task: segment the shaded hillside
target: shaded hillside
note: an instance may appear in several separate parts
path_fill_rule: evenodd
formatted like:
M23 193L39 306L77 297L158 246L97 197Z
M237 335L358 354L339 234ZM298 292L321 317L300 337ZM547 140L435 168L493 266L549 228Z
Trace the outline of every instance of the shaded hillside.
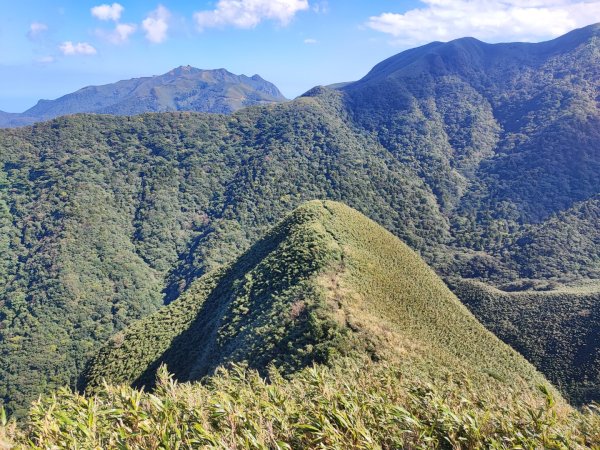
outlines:
M232 74L224 69L210 70L197 69L190 66L182 66L159 76L136 78L100 86L89 86L54 100L41 100L33 107L21 114L0 113L0 127L20 126L75 113L90 113L124 115L131 115L149 112L182 111L192 111L228 114L247 106L281 102L286 100L277 87L256 75L250 77Z
M548 42L533 44L487 44L469 37L446 43L434 43L401 53L377 65L363 79L341 88L347 95L349 108L358 124L376 135L384 147L407 165L414 167L432 188L440 203L453 216L459 243L480 250L488 250L504 240L523 223L539 222L552 214L597 194L600 183L600 117L598 103L600 25L592 25Z
M593 279L600 279L600 197L596 196L586 201L577 203L567 210L553 216L541 224L536 224L522 233L515 242L515 247L507 251L513 251L515 261L521 269L521 276L528 278L564 277L568 274L578 274Z
M600 398L600 288L597 284L543 291L504 292L481 283L470 281L456 281L452 283L454 292L480 321L491 331L522 354L539 369L575 403L587 403Z
M112 339L92 361L83 383L90 389L98 388L103 381L150 386L155 381L157 368L164 363L179 381L198 380L224 364L243 363L264 373L272 363L286 374L315 363L333 363L338 357L367 355L372 360L402 361L436 378L465 372L471 379L490 383L529 384L533 390L543 379L523 358L484 329L418 255L390 233L358 212L340 203L313 201L298 208L231 265L201 278L180 298L151 316L136 323Z

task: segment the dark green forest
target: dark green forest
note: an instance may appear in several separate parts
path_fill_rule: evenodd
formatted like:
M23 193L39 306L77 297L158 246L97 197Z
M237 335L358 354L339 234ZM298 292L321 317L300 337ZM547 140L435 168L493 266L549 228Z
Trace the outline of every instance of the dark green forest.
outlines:
M600 286L599 284L581 285L576 288L565 287L550 290L502 291L475 281L457 280L452 289L487 328L522 354L537 367L576 404L590 403L598 399L600 395Z
M525 279L557 286L600 276L597 195L600 191L600 120L597 97L600 27L590 26L544 44L488 44L471 39L432 44L396 55L375 67L364 79L337 89L319 87L288 103L243 109L231 115L188 113L144 114L132 117L76 114L24 128L0 130L0 280L0 398L10 411L22 416L32 398L64 385L75 386L87 363L103 343L126 326L178 298L198 278L234 260L288 212L308 199L339 200L368 216L413 248L441 275L474 279L497 286Z

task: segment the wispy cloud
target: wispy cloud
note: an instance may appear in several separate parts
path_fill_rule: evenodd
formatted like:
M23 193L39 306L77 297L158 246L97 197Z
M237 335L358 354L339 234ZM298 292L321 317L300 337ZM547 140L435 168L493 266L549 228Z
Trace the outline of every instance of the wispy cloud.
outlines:
M48 26L44 23L40 22L32 22L27 33L27 37L31 40L35 40L37 39L48 30Z
M311 8L315 13L320 14L327 14L329 11L329 4L327 0L320 0L322 1L315 2L311 2L312 8Z
M126 43L129 39L132 34L137 30L137 25L129 23L122 24L120 23L115 26L114 30L110 31L102 30L96 30L96 35L103 39L104 39L113 44L118 45Z
M113 3L112 5L106 4L99 5L91 8L91 14L98 19L106 21L110 20L115 22L119 20L124 9L122 5L118 3Z
M318 44L318 40L313 38L308 38L303 40L304 44L313 45Z
M84 42L73 43L72 41L67 41L60 44L59 49L63 55L67 56L84 55L93 55L97 53L97 50L93 46L88 43Z
M299 11L307 10L309 6L308 0L219 0L214 10L202 11L196 12L194 15L195 22L200 30L213 27L220 27L231 26L239 28L248 29L255 27L264 20L272 20L277 22L283 26L287 25Z
M600 20L600 0L422 0L423 7L401 13L387 12L369 18L366 25L370 28L393 36L398 43L410 45L423 43L435 40L449 40L465 36L472 36L482 39L493 40L533 40L561 35L572 29L592 23Z
M156 9L149 13L142 23L142 27L146 33L145 35L147 40L153 43L159 43L163 42L167 39L169 26L168 22L171 15L168 9L161 5L159 5Z

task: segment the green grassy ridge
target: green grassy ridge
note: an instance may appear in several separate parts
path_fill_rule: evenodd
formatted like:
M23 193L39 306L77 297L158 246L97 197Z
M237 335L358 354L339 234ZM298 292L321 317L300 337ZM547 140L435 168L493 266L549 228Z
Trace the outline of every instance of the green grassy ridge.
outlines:
M374 363L367 358L363 360L341 360L333 367L318 365L284 378L274 368L270 369L268 382L256 372L237 366L228 371L222 370L202 383L176 383L163 367L154 393L135 390L127 386L104 386L96 395L85 397L64 388L35 402L27 420L15 427L15 423L0 424L0 444L9 449L90 448L163 449L190 448L318 449L345 449L352 448L389 450L399 448L424 449L512 449L519 448L578 449L597 448L600 444L600 416L597 409L586 408L582 413L565 406L546 389L533 393L516 384L500 390L495 386L480 385L462 376L435 381L414 371L409 363L399 368L396 364Z
M600 286L597 282L585 284L578 288L574 285L546 291L532 291L506 292L480 282L464 280L450 280L453 291L480 321L492 332L521 353L553 382L573 403L580 404L596 400L600 394Z
M408 362L428 376L442 377L464 374L476 382L504 385L525 384L532 390L545 379L518 354L482 327L419 256L389 232L360 213L342 204L329 201L313 201L299 207L230 266L200 279L180 298L151 316L133 325L107 343L92 361L83 383L91 392L103 382L151 385L159 366L164 363L179 381L198 380L222 364L241 363L264 372L272 363L285 373L292 373L312 363L332 363L341 356L366 355L372 359Z
M124 382L147 386L153 383L157 367L164 362L179 380L199 379L220 364L245 360L252 366L264 370L271 361L290 371L314 362L326 362L335 348L339 326L333 321L325 319L325 299L323 293L308 280L339 256L331 237L318 224L319 209L316 203L297 211L276 227L232 264L208 274L198 280L178 299L145 320L136 323L114 338L94 358L84 376L84 384L90 388L98 387L104 379L119 383Z

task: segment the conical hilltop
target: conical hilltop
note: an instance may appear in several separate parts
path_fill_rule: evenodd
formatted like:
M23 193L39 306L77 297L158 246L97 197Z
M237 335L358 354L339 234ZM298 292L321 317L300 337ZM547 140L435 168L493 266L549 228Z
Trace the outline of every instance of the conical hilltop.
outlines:
M412 372L436 378L463 375L476 382L534 386L545 381L526 360L490 333L476 320L418 255L385 229L356 211L342 204L329 201L311 201L296 209L232 264L198 279L179 299L112 338L95 357L84 376L83 384L91 391L103 381L149 386L155 382L157 368L164 363L179 381L197 380L213 373L218 366L241 362L264 373L271 364L287 374L314 363L334 364L340 357L363 358L396 362Z

